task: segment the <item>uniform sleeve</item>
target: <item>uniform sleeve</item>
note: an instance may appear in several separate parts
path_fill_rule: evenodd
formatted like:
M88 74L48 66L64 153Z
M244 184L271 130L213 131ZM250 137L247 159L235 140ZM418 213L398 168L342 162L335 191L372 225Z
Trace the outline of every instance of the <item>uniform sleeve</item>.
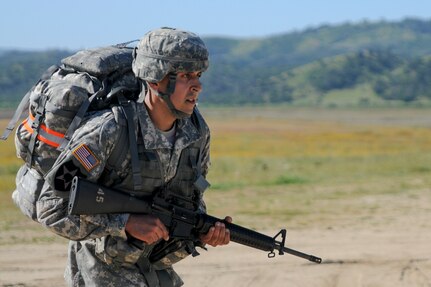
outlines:
M37 204L37 213L39 222L55 233L72 240L79 240L102 237L108 235L118 236L126 238L125 227L129 214L73 215L69 215L67 211L69 199L69 192L73 176L79 176L96 183L103 171L108 158L117 141L120 126L116 122L112 111L98 111L89 115L75 132L67 149L62 152L45 179L45 183Z
M210 133L208 127L206 127L207 132L206 133L205 138L205 142L203 146L202 155L202 159L201 166L202 174L206 179L206 177L208 173L211 162L210 161ZM202 195L201 197L199 207L199 211L202 213L206 213L207 210L205 201L204 200Z

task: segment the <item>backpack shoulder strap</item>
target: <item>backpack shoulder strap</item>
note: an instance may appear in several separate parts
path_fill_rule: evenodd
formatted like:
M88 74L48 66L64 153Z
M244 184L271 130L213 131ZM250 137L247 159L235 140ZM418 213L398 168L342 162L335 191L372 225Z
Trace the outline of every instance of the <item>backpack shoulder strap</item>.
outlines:
M138 191L142 189L142 180L141 169L138 152L137 140L137 136L136 132L139 132L135 124L135 112L132 106L131 101L126 99L124 96L120 95L118 98L119 100L121 110L122 109L127 121L129 143L129 147L131 155L131 160L133 177L134 191Z
M120 132L117 143L109 157L107 164L108 172L106 182L113 184L118 177L119 166L126 158L129 151L131 155L131 163L133 180L134 190L135 191L141 190L143 182L142 179L138 150L136 132L137 130L135 120L135 111L130 100L127 100L122 94L117 97L119 104L112 108L117 121L120 126Z

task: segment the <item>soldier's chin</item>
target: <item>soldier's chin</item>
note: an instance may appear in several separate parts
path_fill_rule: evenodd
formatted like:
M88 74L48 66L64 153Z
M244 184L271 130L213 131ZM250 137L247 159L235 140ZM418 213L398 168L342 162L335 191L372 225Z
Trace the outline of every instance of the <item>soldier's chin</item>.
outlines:
M186 103L185 107L181 109L182 112L187 114L192 115L192 114L194 110L195 106L197 106L197 102L195 101L193 102L186 102Z
M183 119L188 118L192 115L193 111L193 109L180 109L182 110L177 109L176 111L171 111L173 115L176 119Z

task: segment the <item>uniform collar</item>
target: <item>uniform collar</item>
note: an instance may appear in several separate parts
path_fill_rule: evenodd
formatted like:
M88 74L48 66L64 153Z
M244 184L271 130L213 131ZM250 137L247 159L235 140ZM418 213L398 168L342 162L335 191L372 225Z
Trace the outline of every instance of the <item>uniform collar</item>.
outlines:
M147 110L145 107L144 103L139 103L137 106L139 121L145 148L148 149L170 149L174 148L179 150L184 148L189 145L198 140L201 136L198 130L193 123L190 117L182 119L177 120L176 136L176 140L174 146L171 144L161 132L161 131L156 128L150 118Z

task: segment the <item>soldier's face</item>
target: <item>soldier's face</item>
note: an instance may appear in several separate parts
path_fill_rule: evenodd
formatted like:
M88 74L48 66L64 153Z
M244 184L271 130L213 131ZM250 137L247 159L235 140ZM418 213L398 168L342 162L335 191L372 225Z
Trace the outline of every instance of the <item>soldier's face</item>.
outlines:
M202 85L200 79L202 72L199 71L195 72L181 72L177 73L176 84L174 93L171 96L171 100L176 109L183 112L191 115L198 101L198 97L202 89Z

